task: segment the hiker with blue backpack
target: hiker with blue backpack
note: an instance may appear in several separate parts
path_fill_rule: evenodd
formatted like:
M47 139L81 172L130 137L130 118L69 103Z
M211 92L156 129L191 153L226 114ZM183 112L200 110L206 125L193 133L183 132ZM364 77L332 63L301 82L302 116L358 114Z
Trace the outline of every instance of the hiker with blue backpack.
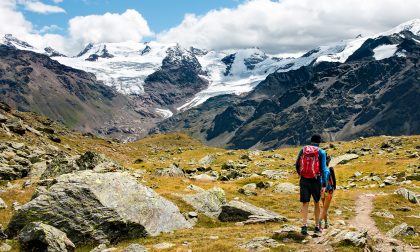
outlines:
M319 202L321 198L321 191L325 191L327 184L327 179L329 176L329 171L326 164L327 157L326 152L319 147L321 140L321 135L312 135L310 145L304 146L299 153L296 163L296 170L300 177L300 202L302 202L302 207L301 211L302 217L302 226L301 231L302 235L308 235L307 221L309 204L311 196L312 196L315 203L315 207L314 211L315 217L315 227L314 232L318 234L322 232L319 220L320 220L320 206Z

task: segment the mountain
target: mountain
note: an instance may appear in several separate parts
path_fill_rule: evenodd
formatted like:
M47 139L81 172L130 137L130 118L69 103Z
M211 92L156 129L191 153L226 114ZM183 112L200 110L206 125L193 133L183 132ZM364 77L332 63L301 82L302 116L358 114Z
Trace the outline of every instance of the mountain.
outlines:
M7 103L21 111L33 111L63 122L70 127L84 131L95 132L114 137L125 139L142 134L148 123L151 119L144 116L141 108L137 108L135 102L98 81L93 74L65 66L45 55L30 51L19 50L12 46L0 45L0 100Z
M420 71L419 67L420 45L420 20L414 20L401 25L390 31L367 38L358 38L354 40L341 42L336 45L314 49L299 58L290 60L296 65L308 58L312 59L310 64L286 71L280 69L269 75L250 92L243 96L228 95L213 97L201 105L174 116L160 123L151 133L160 132L184 131L202 140L208 144L230 148L249 148L268 149L286 145L297 145L305 143L312 133L322 133L325 140L340 140L353 139L357 137L387 134L392 135L420 134Z

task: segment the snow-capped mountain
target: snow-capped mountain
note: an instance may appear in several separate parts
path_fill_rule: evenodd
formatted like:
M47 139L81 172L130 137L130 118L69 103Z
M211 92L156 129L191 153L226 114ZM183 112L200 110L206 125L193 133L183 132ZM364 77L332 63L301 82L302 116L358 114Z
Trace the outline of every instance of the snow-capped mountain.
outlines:
M33 46L29 43L25 41L19 39L15 37L11 34L7 34L2 38L0 40L0 44L2 44L21 50L33 51L34 52L44 54L51 57L58 56L62 57L66 57L65 55L50 47L46 47L43 49L37 48Z
M17 39L10 35L4 37L2 43L24 50L30 50L46 54L63 64L71 67L93 73L107 85L113 87L121 93L131 95L145 95L145 83L148 77L163 67L173 64L181 60L188 62L198 61L201 69L197 74L202 78L208 81L208 87L199 89L198 92L181 103L177 102L172 106L158 105L156 111L165 117L201 104L212 97L224 94L239 94L249 92L270 74L276 72L285 72L298 69L303 66L324 62L334 62L343 63L357 51L367 40L402 32L409 31L416 35L420 34L420 19L416 19L400 25L386 32L367 37L358 36L357 38L319 47L309 51L299 57L291 58L268 54L257 48L218 51L194 48L183 48L175 43L164 44L153 41L146 43L131 42L113 43L89 44L76 57L67 57L51 48L46 48L42 50L33 47L28 43ZM392 56L396 53L396 45L383 45L374 50L376 60ZM400 52L399 56L405 55Z

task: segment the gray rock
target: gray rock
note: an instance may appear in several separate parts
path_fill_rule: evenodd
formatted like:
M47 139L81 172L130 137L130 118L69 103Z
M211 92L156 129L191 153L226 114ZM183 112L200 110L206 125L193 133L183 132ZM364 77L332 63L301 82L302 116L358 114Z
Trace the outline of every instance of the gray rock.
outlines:
M374 216L375 214L376 216L390 219L394 219L394 215L390 212L385 210L383 211L374 212Z
M0 123L4 123L9 119L7 117L2 114L0 114Z
M92 249L90 252L102 252L106 250L107 249L107 245L105 244L99 244L99 245Z
M299 187L291 183L287 182L283 183L280 183L274 186L273 191L273 192L278 193L284 193L288 194L295 193L298 191Z
M224 190L215 186L214 188L196 194L190 195L185 195L181 198L187 203L194 207L198 211L210 217L216 217L221 213L222 205L226 203L226 199Z
M24 251L46 251L57 252L74 251L76 246L68 239L66 234L58 229L52 226L44 224L40 222L31 222L24 227L21 231L18 238L22 247Z
M396 183L397 181L397 177L393 176L389 176L385 178L383 182L385 185L392 185Z
M257 192L256 191L248 190L243 188L239 188L241 189L238 189L238 192L245 195L246 196L257 196Z
M403 223L399 225L390 230L386 233L388 237L393 237L401 235L406 236L412 236L416 234L416 231L413 229L415 228L407 225L409 224Z
M360 156L356 154L346 154L336 157L332 157L331 161L330 162L330 166L333 167L334 167L339 164L344 164L354 159L356 159Z
M256 237L251 240L239 245L240 248L245 250L248 251L263 251L272 248L277 248L281 246L277 241L268 237Z
M184 171L177 166L176 164L172 164L169 168L164 169L160 169L155 172L155 175L159 176L176 177L181 177L185 176Z
M287 220L285 217L281 216L276 213L257 207L247 202L238 200L233 200L222 206L222 210L218 217L219 220L225 222L243 222L246 224L250 223L267 222L278 222Z
M68 234L71 240L77 244L89 242L102 242L107 241L114 242L127 238L134 238L149 235L156 235L162 232L169 232L177 229L190 228L191 224L186 220L175 205L160 196L149 188L138 183L136 179L126 173L117 172L103 173L97 173L90 171L83 171L70 174L66 174L56 178L57 182L53 185L49 189L23 206L13 216L6 231L12 238L28 221L43 221L47 224L57 227Z
M367 245L368 233L367 231L360 232L358 231L354 231L342 230L337 235L336 233L332 244L337 245L349 245L359 247L364 247Z
M213 164L216 159L217 158L213 155L211 153L210 155L206 155L206 156L199 160L199 165L203 166L204 167L208 167Z
M30 171L30 167L26 166L18 165L10 165L0 164L0 180L14 180L26 177L29 173Z
M245 154L244 154L239 158L246 161L252 161L252 159L249 155Z
M402 196L406 199L413 203L418 204L419 204L419 200L415 194L411 191L405 188L400 188L396 190L396 192L397 194Z
M233 170L237 168L237 164L233 161L231 160L227 160L226 162L222 164L221 168L225 170Z
M261 174L269 179L275 180L279 180L285 178L288 174L288 172L283 170L266 170L261 173Z
M10 119L12 120L8 120L7 124L6 122L6 127L11 131L15 133L20 135L24 135L26 132L26 128L22 121L23 120L17 119Z
M147 248L146 247L136 243L132 243L134 244L131 244L122 251L124 252L147 252Z
M6 209L7 207L7 205L1 197L0 199L0 209Z
M198 175L192 176L191 179L199 181L216 181L218 178L214 176L211 176L207 174L200 174Z
M256 190L257 186L256 187L256 183L251 183L244 185L242 188L245 190L249 190L253 191L251 190Z
M3 252L11 251L12 250L12 246L11 246L8 244L3 242L0 246L0 251Z
M40 177L44 173L48 166L46 161L40 161L42 162L37 162L33 164L32 163L31 169L29 175L31 177Z
M54 178L63 174L65 174L73 172L79 170L79 166L78 168L76 161L76 158L67 156L65 153L60 153L55 157L51 160L51 161L47 166L47 167L42 174L40 178L42 180L52 178Z
M272 187L273 183L271 182L263 181L261 181L257 183L256 184L257 189L266 189Z
M300 233L300 228L296 226L288 225L287 224L280 227L282 228L273 232L273 238L277 240L290 239L296 240L297 241L301 241L305 239L305 236Z

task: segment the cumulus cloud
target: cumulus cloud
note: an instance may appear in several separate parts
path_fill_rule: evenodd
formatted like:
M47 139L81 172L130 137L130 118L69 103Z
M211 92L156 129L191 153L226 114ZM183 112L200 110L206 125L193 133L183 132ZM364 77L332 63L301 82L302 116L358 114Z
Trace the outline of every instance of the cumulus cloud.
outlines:
M164 42L178 42L185 46L196 46L204 48L221 49L234 48L259 47L271 52L288 52L308 50L319 45L326 44L348 38L353 38L359 34L368 35L387 30L405 21L419 17L420 1L416 0L406 0L402 2L398 0L280 0L273 1L268 0L250 0L232 9L225 8L218 10L213 10L202 16L197 16L193 14L186 14L181 24L157 35L158 40Z
M59 13L65 13L65 10L62 8L58 6L46 4L42 2L38 1L28 0L21 0L18 2L24 6L26 10L33 12L44 14Z
M56 32L62 30L62 28L56 25L46 25L48 26L44 26L38 31L43 34L45 33L49 33Z
M135 10L129 9L122 14L112 13L107 13L103 15L98 15L80 16L72 18L69 22L69 36L77 43L85 44L91 42L95 43L104 42L140 41L147 36L152 36L153 34L149 27L147 22L140 13Z
M14 0L0 0L0 25L0 34L5 34L12 33L18 35L23 35L29 33L32 29L32 24L25 19L24 15L16 10L16 5Z

